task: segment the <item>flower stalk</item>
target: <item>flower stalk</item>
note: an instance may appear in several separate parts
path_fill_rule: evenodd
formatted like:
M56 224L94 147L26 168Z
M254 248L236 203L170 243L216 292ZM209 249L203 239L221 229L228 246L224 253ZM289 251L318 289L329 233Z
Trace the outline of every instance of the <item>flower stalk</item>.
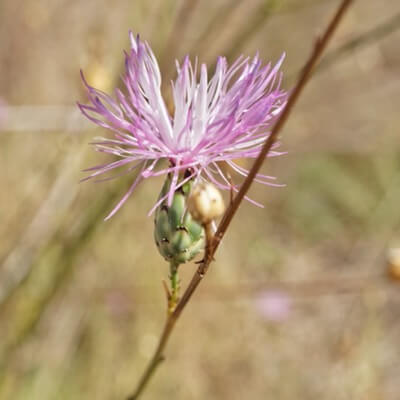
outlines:
M174 311L179 301L179 294L180 286L178 270L179 264L175 263L176 262L171 262L170 265L170 278L171 290L168 301L168 315L172 314Z
M126 400L137 400L144 390L160 364L165 360L164 351L174 327L193 292L206 273L211 260L209 257L212 251L210 246L213 241L213 236L211 223L206 223L204 227L206 234L205 256L198 268L191 282L185 291L182 297L174 307L172 311L170 307L170 300L168 303L168 315L158 344L153 356L147 366L135 390ZM175 277L177 277L177 273L178 267L171 264L171 270L174 269L176 273ZM172 278L171 279L171 299L172 297L173 290ZM197 277L196 281L193 279Z

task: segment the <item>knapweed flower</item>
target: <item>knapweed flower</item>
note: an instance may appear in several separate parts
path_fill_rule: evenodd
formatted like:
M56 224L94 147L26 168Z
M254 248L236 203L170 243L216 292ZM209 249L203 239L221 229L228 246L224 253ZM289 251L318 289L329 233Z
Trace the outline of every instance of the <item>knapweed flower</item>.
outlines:
M122 173L137 172L129 190L106 218L113 216L142 181L153 176L168 175L158 200L149 213L156 211L156 226L163 209L167 214L167 220L174 221L174 229L184 228L200 238L198 226L191 231L181 221L187 217L184 201L193 184L199 181L210 181L220 189L238 190L221 167L220 162L226 162L238 175L247 176L248 170L237 164L236 159L257 157L273 123L286 104L287 93L280 88L282 76L279 69L284 59L283 55L274 67L271 63L263 67L258 54L252 59L241 56L230 67L224 57L218 58L213 76L209 80L206 64L198 65L197 60L192 64L187 56L180 65L177 61L177 78L172 84L174 111L171 116L161 94L161 75L157 61L149 45L130 33L131 50L125 56L124 91L116 88L114 98L90 86L81 74L91 104L79 104L82 113L96 124L111 131L114 137L99 139L94 145L98 151L113 155L117 158L108 163L88 169L91 173L86 179L94 178L118 168L126 168ZM162 254L169 260L171 251L171 237L166 236L164 222L155 236L159 248L166 244L168 248ZM274 177L258 174L255 181L264 184L272 184ZM175 208L174 196L179 192L184 197L183 202L179 199ZM268 156L280 155L274 147ZM181 239L176 239L176 243L182 243Z
M181 65L177 64L177 78L172 84L174 114L170 115L161 93L161 75L157 61L149 45L130 33L131 51L125 54L126 72L122 79L126 90L115 89L115 99L90 86L82 76L91 105L79 104L80 109L86 117L98 125L113 131L114 138L103 138L94 144L97 150L116 156L118 160L89 169L93 172L88 179L121 167L127 167L127 173L139 168L139 173L126 194L108 216L114 215L142 180L155 176L171 174L172 180L167 197L170 205L174 191L193 178L209 180L219 188L230 190L232 186L217 162L225 161L238 175L247 176L247 170L237 164L235 159L256 157L268 135L271 125L286 104L287 93L280 88L281 76L279 70L284 58L284 54L274 67L270 64L263 66L258 55L251 59L240 56L230 67L224 57L219 57L216 66L214 76L209 80L206 64L202 64L198 69L197 59L193 66L187 56ZM274 177L258 174L257 182L270 184ZM184 179L178 184L179 172L190 171ZM168 165L161 166L160 160L168 160ZM271 150L269 156L281 154Z

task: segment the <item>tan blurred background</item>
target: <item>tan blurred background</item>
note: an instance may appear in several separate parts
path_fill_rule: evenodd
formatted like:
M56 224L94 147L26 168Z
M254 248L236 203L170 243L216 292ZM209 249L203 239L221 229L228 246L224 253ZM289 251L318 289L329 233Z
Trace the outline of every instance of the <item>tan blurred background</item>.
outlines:
M231 61L240 54L252 55L259 49L262 59L275 61L286 50L284 85L289 88L338 2L333 0L153 0L86 0L0 0L0 400L121 399L132 390L154 349L166 312L161 280L167 277L167 266L157 252L152 240L153 221L146 216L157 196L163 181L154 179L140 187L116 216L106 223L102 221L130 183L129 177L100 184L78 184L83 169L101 161L87 144L93 136L108 134L85 121L78 113L74 102L86 100L78 72L81 67L92 85L109 92L120 81L129 28L149 41L160 61L166 83L173 75L174 59L189 53L212 66L218 54L227 55ZM398 0L358 0L347 16L282 134L282 148L289 154L267 162L264 170L288 185L284 188L252 187L252 196L267 205L264 210L244 203L224 240L211 271L183 315L166 353L167 357L143 399L223 400L258 399L399 400L400 287L389 275L385 259L388 248L400 246L400 50L400 4ZM184 265L183 283L187 282L195 265Z

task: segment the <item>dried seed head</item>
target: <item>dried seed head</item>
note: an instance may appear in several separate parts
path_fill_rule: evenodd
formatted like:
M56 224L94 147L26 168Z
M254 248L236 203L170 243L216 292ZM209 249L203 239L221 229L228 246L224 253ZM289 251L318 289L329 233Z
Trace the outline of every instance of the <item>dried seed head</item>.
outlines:
M224 213L225 209L224 201L220 192L213 184L207 182L196 184L192 190L187 203L188 210L196 220L204 224L211 222L214 219L220 217Z

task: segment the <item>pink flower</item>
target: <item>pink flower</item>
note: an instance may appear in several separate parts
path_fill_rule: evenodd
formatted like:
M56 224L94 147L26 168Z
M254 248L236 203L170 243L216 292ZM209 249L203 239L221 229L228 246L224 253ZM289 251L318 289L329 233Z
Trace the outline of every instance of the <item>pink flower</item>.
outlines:
M287 293L275 290L267 291L261 293L256 300L256 307L257 309L263 317L271 321L279 322L287 319L291 311L292 305L291 297Z
M88 169L92 174L85 179L93 178L117 168L126 167L125 174L137 169L140 170L126 194L106 218L110 218L123 204L141 181L149 177L170 174L172 181L169 193L154 206L149 214L166 198L171 202L175 190L191 179L209 180L221 189L239 190L236 185L232 186L217 162L224 161L239 175L246 176L249 171L235 163L236 158L256 158L269 133L269 129L286 104L287 93L280 89L282 75L279 70L285 56L283 55L274 67L270 64L263 67L258 55L251 59L241 56L229 67L224 57L218 57L214 75L209 79L206 64L198 66L197 59L193 66L187 56L181 65L177 61L177 79L171 84L175 109L174 116L170 115L161 94L161 75L157 61L149 45L130 33L131 51L125 54L126 72L122 79L125 86L125 93L116 88L114 98L90 86L82 76L91 105L78 104L83 114L96 124L113 132L113 138L102 138L94 144L98 151L108 153L118 158L114 161ZM271 184L274 177L258 174L256 181L263 184ZM185 179L178 180L179 174L185 171ZM281 154L274 150L268 156L275 156ZM168 166L159 162L168 159Z

